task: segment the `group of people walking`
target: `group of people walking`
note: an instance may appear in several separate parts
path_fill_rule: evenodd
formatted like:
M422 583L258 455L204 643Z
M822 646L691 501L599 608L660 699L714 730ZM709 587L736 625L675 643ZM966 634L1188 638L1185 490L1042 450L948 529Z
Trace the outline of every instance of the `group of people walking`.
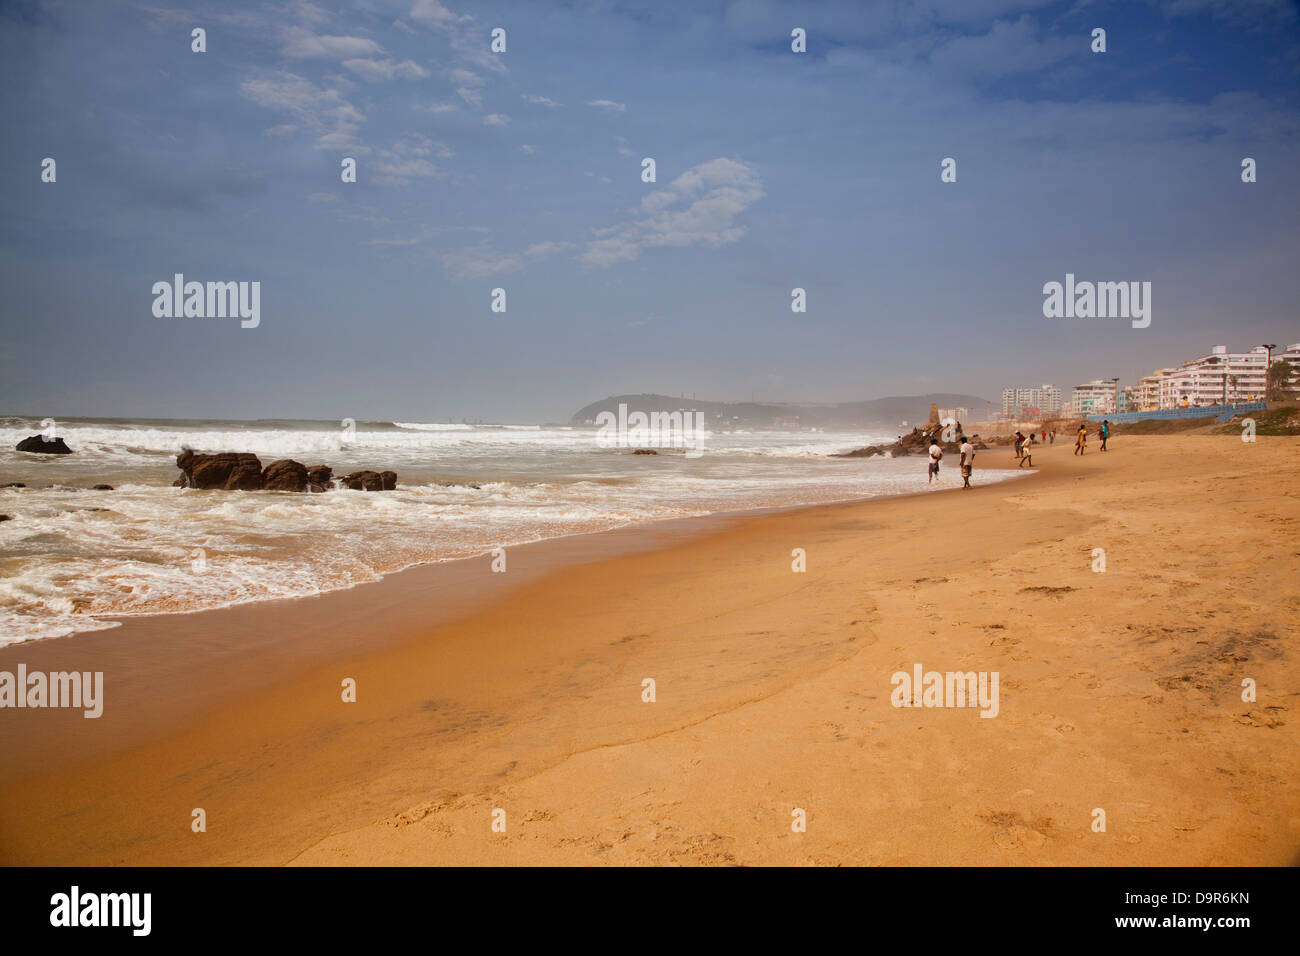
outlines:
M1044 429L1042 433L1031 433L1027 436L1018 430L1014 437L1014 456L1018 461L1018 467L1033 467L1032 455L1035 444L1054 444L1056 431ZM971 487L970 482L975 454L975 450L968 437L961 435L960 456L960 465L963 482L963 489ZM937 437L931 437L929 449L928 484L939 480L939 463L944 456ZM1087 442L1087 422L1080 424L1075 442L1074 455L1081 455L1085 453ZM1107 419L1098 426L1097 433L1101 451L1106 451L1111 426Z

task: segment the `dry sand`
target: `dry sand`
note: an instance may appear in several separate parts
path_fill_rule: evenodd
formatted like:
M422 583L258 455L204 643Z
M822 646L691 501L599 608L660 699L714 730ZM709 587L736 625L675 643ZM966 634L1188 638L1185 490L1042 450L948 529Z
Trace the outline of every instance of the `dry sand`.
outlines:
M1124 437L1074 458L1068 441L1035 452L1038 474L1010 484L617 533L528 550L506 575L491 575L487 560L413 572L322 598L131 622L121 629L0 650L0 667L105 669L106 715L97 721L53 711L0 712L0 863L85 864L1049 864L1112 865L1292 864L1300 847L1296 637L1300 511L1295 438ZM999 672L1000 711L891 707L891 675L919 663L927 670ZM976 469L1012 465L1009 449L989 449ZM357 703L340 701L342 678L357 679ZM791 572L792 549L807 551L807 573ZM194 807L206 811L207 833L190 832ZM1257 702L1242 701L1242 679L1257 681ZM791 832L793 809L806 811L807 832ZM642 702L642 679L656 680L656 702ZM1093 548L1106 549L1106 571L1093 572ZM492 832L493 809L505 810L506 832ZM1095 807L1106 811L1106 832L1092 831Z

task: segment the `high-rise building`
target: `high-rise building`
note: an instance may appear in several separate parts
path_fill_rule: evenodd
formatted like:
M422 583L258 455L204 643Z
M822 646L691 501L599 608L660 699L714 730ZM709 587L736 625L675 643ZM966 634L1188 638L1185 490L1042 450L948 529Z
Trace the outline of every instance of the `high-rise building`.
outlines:
M1248 352L1229 353L1226 346L1216 344L1208 355L1184 362L1176 368L1159 369L1139 381L1139 406L1141 410L1165 409L1238 403L1264 399L1269 349L1263 346L1254 347ZM1300 363L1300 345L1289 347L1296 349L1295 357Z
M1293 372L1292 385L1289 397L1295 397L1300 391L1300 384L1294 384L1300 382L1300 343L1287 345L1286 350L1274 357L1274 362L1284 361L1290 364Z
M1038 386L1012 387L1003 389L1003 415L1019 418L1025 408L1035 408L1042 415L1051 415L1059 413L1062 407L1062 393L1059 387L1049 384L1036 385Z
M1074 386L1071 402L1071 409L1075 415L1084 416L1092 414L1116 413L1118 401L1118 383L1113 380L1098 380Z

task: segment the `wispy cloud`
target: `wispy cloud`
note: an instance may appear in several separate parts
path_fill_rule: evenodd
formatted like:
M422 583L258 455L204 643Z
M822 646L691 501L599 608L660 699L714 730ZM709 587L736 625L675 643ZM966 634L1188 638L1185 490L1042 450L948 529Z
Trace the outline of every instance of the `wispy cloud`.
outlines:
M484 117L483 122L486 126L504 127L510 123L510 116L502 114L490 114Z
M379 60L358 58L343 61L342 66L352 72L368 80L375 81L389 80L396 77L412 79L424 78L429 75L428 71L410 60L398 62L392 59Z
M717 246L737 241L746 231L736 220L765 194L758 173L744 162L719 157L688 170L663 189L651 193L643 199L638 214L630 220L593 230L597 238L585 244L575 259L588 268L601 268L636 259L648 248L702 245ZM523 253L502 253L483 245L442 256L443 267L455 278L481 278L512 273L535 261L580 248L571 242L543 241L528 246Z
M718 158L699 165L685 172L664 189L649 194L642 200L640 215L627 222L606 228L577 258L585 266L600 268L636 259L649 247L682 247L699 244L717 246L738 240L746 230L736 222L738 217L765 195L760 177L749 165L732 159Z
M542 95L523 93L520 97L528 102L550 108L562 108L563 104L559 103L548 97Z
M244 97L266 108L288 112L310 129L318 133L318 148L336 149L354 147L364 150L357 138L357 133L367 118L336 89L331 87L322 88L301 76L284 71L252 77L240 83L240 92Z
M618 103L607 99L597 99L595 100L586 101L586 105L618 112L626 112L628 108L625 104Z
M383 48L373 40L359 37L318 35L302 27L289 27L284 32L283 56L296 59L331 58L338 59L373 56L383 53Z

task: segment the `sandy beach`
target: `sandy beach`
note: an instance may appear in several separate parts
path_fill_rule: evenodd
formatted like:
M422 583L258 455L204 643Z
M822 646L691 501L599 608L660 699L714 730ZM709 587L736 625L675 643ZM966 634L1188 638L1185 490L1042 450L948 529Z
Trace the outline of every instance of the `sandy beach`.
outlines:
M516 549L507 574L492 574L488 558L421 568L322 597L125 621L123 628L0 649L0 668L104 670L105 713L96 721L68 711L8 711L0 724L0 864L1121 865L1290 865L1300 850L1300 748L1297 742L1300 480L1293 469L1298 440L1192 434L1120 437L1078 459L1065 441L1035 452L1036 475L981 488L980 469L1015 465L1008 448L981 452L971 491L945 466L946 491L764 514L672 522ZM996 718L970 708L902 708L891 705L891 674L924 670L998 672L1001 692ZM344 678L356 680L356 703L340 699ZM193 809L206 812L207 832L191 832ZM792 572L793 550L806 552L806 573ZM805 811L807 832L792 832L794 810ZM1255 681L1257 700L1242 701L1245 678ZM644 679L655 681L655 701L643 701ZM505 832L493 832L495 809L504 810Z

